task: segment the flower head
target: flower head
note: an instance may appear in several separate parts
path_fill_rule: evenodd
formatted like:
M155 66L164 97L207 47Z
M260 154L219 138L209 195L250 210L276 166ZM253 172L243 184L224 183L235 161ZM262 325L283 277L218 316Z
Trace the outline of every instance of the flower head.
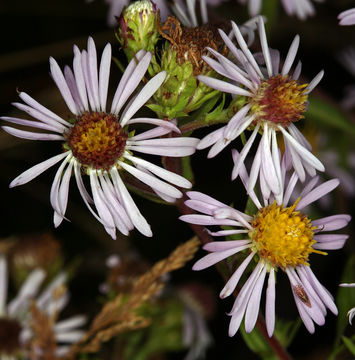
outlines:
M23 356L28 350L28 345L34 335L32 330L31 323L32 320L30 308L31 302L42 312L47 316L55 320L61 310L63 310L68 301L68 295L64 288L67 277L65 273L58 274L46 288L39 294L40 288L47 274L41 269L37 268L31 272L21 287L16 297L7 304L7 293L8 271L7 262L4 255L0 254L0 354L10 355L20 354ZM81 315L77 315L65 320L54 322L53 329L56 343L69 344L77 342L84 335L84 331L78 329L86 323L86 318ZM67 345L56 346L56 355L61 356L65 354L68 349Z
M302 119L307 106L307 96L323 77L323 70L308 84L303 84L299 82L301 63L299 62L294 71L290 73L299 45L299 36L297 35L291 45L285 61L280 70L280 52L268 48L263 18L258 17L258 26L262 52L254 55L250 51L237 25L232 21L233 30L240 48L234 45L226 34L220 29L220 33L227 46L236 59L236 64L209 47L209 50L219 61L207 57L203 58L212 68L229 80L229 82L201 75L197 76L199 80L215 89L236 95L245 99L244 104L229 121L227 125L209 134L198 144L197 148L202 149L212 146L207 157L214 157L230 143L246 130L252 130L252 134L241 152L240 157L233 170L232 180L239 176L240 168L260 132L261 138L252 166L248 189L249 193L254 187L258 177L270 191L278 195L282 193L281 174L277 137L277 133L282 134L285 145L285 160L288 164L288 168L293 167L301 181L305 181L306 173L314 177L316 170L324 171L324 167L318 159L310 152L311 148L308 142L296 127L294 123Z
M267 329L269 336L273 334L275 323L275 289L276 275L279 269L287 274L298 310L303 321L309 332L314 333L314 323L323 326L327 307L336 315L337 309L331 296L318 281L310 268L310 254L327 254L323 251L342 248L348 236L341 234L332 234L326 233L345 227L350 220L350 215L336 215L313 220L302 210L308 205L334 189L339 184L338 180L334 179L317 186L317 177L308 183L294 204L289 204L289 200L297 182L297 177L294 173L280 199L276 199L272 194L262 193L264 203L263 207L253 191L250 195L258 210L256 214L251 216L234 209L206 195L196 192L188 192L189 199L184 204L202 214L184 215L181 220L194 224L228 226L229 230L210 231L211 236L224 236L237 234L245 238L241 240L221 241L208 243L203 248L211 253L195 263L193 270L201 270L244 250L245 258L235 271L220 293L221 298L229 297L236 288L242 275L253 258L257 264L246 282L242 287L229 314L231 318L228 335L232 336L237 332L244 316L246 332L252 331L257 320L264 281L269 273L266 295L266 309L265 313ZM246 170L243 166L243 181L247 182Z
M282 4L286 13L290 16L297 16L301 20L306 20L310 16L314 16L315 10L311 0L282 0ZM239 0L239 2L243 4L248 3L248 9L250 16L254 16L260 13L261 10L262 0ZM319 3L325 0L313 0Z
M36 140L58 140L63 142L63 152L27 170L11 182L10 187L25 184L55 164L61 162L52 185L50 198L54 213L54 223L56 227L64 220L68 200L69 184L72 173L74 173L78 188L86 205L95 217L102 223L109 234L115 239L116 228L126 236L134 227L147 236L153 236L149 225L138 209L119 174L125 171L150 187L159 196L170 203L183 194L168 182L181 187L191 187L191 183L184 178L136 156L135 152L164 156L178 157L191 155L195 150L198 139L192 138L158 138L173 131L179 133L175 123L153 118L132 118L135 114L155 92L164 81L166 74L161 72L147 82L137 95L133 97L122 112L123 107L141 81L150 63L151 54L141 50L127 67L117 88L110 111L105 110L110 72L111 50L109 43L104 49L98 72L96 50L93 38L88 39L88 51L80 51L75 45L73 66L74 72L68 67L62 72L54 59L50 58L51 74L67 105L74 117L71 121L66 121L43 106L25 93L20 93L20 98L27 104L13 103L18 108L26 112L39 121L7 117L0 119L13 123L46 130L51 133L40 133L3 126L4 130L17 137ZM155 127L138 135L127 128L136 123L153 125ZM82 173L89 175L92 198L86 190L82 177ZM90 203L94 203L97 213L92 208Z

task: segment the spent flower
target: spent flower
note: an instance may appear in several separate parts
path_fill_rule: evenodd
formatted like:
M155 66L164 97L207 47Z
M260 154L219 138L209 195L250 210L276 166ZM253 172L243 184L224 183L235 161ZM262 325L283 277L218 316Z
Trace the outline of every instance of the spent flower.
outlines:
M201 214L184 215L179 218L186 222L208 226L223 226L224 230L208 231L213 236L226 236L238 234L242 239L207 243L203 248L211 253L194 264L193 270L201 270L211 266L233 255L244 251L245 258L236 269L220 293L222 299L233 293L248 265L253 264L252 259L257 262L252 272L240 291L229 314L231 318L228 335L232 336L237 332L244 316L246 332L252 332L258 317L263 286L268 273L268 284L266 292L266 305L265 314L267 330L270 337L273 333L275 325L276 274L280 270L287 274L297 308L304 324L310 333L315 332L314 323L321 325L325 324L326 307L337 315L337 309L331 295L320 283L312 271L310 264L310 257L312 253L326 255L326 250L342 249L348 235L327 233L346 227L351 217L345 214L329 216L314 221L302 210L307 206L331 191L340 183L335 179L316 186L316 181L312 180L306 185L295 203L288 204L298 179L294 172L281 198L277 200L271 193L262 195L264 206L253 191L250 195L258 211L253 216L245 214L206 195L198 192L187 192L189 199L184 203ZM242 166L243 182L248 183L246 168Z
M27 104L13 103L15 107L26 112L38 121L3 116L1 119L12 123L50 131L50 133L40 133L4 126L3 129L10 134L22 138L34 140L58 140L63 142L63 152L27 170L11 182L10 187L21 185L30 181L55 164L61 162L53 182L50 195L51 204L54 210L54 223L56 227L64 220L67 206L70 179L73 172L82 198L95 218L101 223L112 237L116 238L116 228L123 234L128 235L129 231L136 227L145 236L152 236L150 226L140 212L128 191L119 173L125 171L150 187L159 196L170 203L182 196L182 192L168 182L180 187L191 188L191 183L183 177L136 156L134 152L153 155L177 157L192 155L199 139L178 137L172 138L159 138L173 131L179 134L179 129L171 122L153 118L134 118L135 113L140 109L162 84L166 76L166 72L161 72L148 81L139 92L122 111L124 105L140 83L150 63L151 53L141 50L127 67L116 90L110 111L106 110L111 58L111 47L108 43L103 52L98 72L96 48L93 39L89 37L87 50L80 51L75 45L74 50L73 72L67 65L63 74L55 59L50 59L51 74L61 94L74 117L70 122L63 119L23 92L18 95ZM151 124L154 128L138 134L127 128L134 124ZM85 188L82 173L87 174L90 179L92 198ZM97 214L91 207L92 202L96 206Z
M15 297L7 304L8 265L4 255L0 253L0 354L9 356L10 359L17 355L26 356L29 344L34 336L31 325L32 320L30 308L32 302L43 313L52 318L58 318L59 312L64 309L68 302L69 296L64 289L67 276L64 272L58 274L47 286L40 294L39 290L45 279L46 274L42 269L38 268L32 271L26 279ZM84 333L80 328L86 323L86 316L78 315L67 319L58 321L53 326L53 330L55 337L55 341L59 344L67 344L56 347L56 356L63 356L69 349L69 345L80 340Z
M197 76L200 81L213 88L244 99L244 105L235 111L234 115L225 126L214 131L203 138L198 145L196 149L202 149L212 146L208 154L209 158L214 157L229 144L246 130L252 130L252 133L242 150L238 161L235 165L232 174L232 179L236 178L244 161L257 137L258 133L262 134L255 157L253 161L249 183L247 188L249 193L254 187L258 177L270 191L279 196L282 192L281 169L277 134L281 134L284 139L287 168L293 167L302 183L306 177L306 172L311 176L316 175L316 170L324 171L324 165L310 152L311 146L294 123L303 118L308 105L307 99L309 94L319 82L323 75L323 70L308 84L300 83L301 64L299 61L292 74L290 71L296 56L299 44L299 36L297 35L291 45L282 68L280 69L280 56L277 50L269 49L267 42L263 17L258 17L258 27L262 53L252 54L247 45L238 26L232 21L233 31L240 48L235 46L227 35L220 29L220 34L226 45L237 61L233 62L212 48L207 48L218 61L203 55L204 60L217 72L228 79L228 81L213 78L203 75ZM257 63L266 64L266 68Z

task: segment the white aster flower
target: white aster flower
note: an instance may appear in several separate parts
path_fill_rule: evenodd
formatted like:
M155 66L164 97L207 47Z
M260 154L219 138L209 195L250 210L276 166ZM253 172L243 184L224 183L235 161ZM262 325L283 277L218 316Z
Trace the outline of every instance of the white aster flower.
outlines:
M281 0L284 9L289 16L297 16L301 20L307 19L307 17L315 15L315 10L311 0ZM248 11L251 16L255 16L260 13L261 10L262 0L239 0L240 3L244 4L248 3ZM313 0L316 2L320 3L325 0Z
M11 360L15 360L18 354L25 355L27 347L33 336L31 325L31 314L30 309L31 301L33 301L37 308L49 317L59 314L67 304L69 299L67 292L60 292L60 296L54 296L56 290L64 286L66 282L66 273L59 273L48 286L40 293L39 292L41 286L46 276L45 272L41 269L33 270L29 275L14 298L7 304L8 272L7 262L4 256L0 253L0 354L7 355L6 359ZM86 316L78 315L67 319L56 322L53 327L55 338L58 344L56 351L56 356L63 356L68 350L71 344L78 342L86 332L78 328L86 324Z
M355 8L352 8L342 12L338 15L339 25L346 26L355 25Z
M73 172L79 190L85 203L94 216L102 223L109 234L115 239L117 229L126 236L134 227L147 236L152 236L150 226L141 214L121 179L120 171L125 171L152 188L160 197L172 203L183 194L168 182L181 187L188 188L192 186L188 180L161 167L135 156L134 152L163 156L177 157L190 155L194 152L198 139L190 138L159 138L173 131L180 132L174 123L154 118L132 118L135 114L157 90L165 79L165 72L161 72L147 82L137 95L131 99L122 112L124 105L139 85L150 63L151 54L141 50L136 56L128 65L116 90L110 111L106 111L106 103L109 79L111 58L111 47L108 43L103 52L98 72L97 55L93 38L88 38L88 50L81 51L74 45L73 71L67 66L63 74L55 60L50 58L51 74L68 107L74 116L73 122L65 120L40 104L26 93L21 92L19 96L26 103L13 103L15 107L27 113L38 121L9 117L0 118L11 123L47 130L51 133L40 133L3 126L4 131L17 137L35 140L58 140L63 142L63 152L27 170L11 182L10 187L21 185L30 181L55 164L61 162L53 182L50 195L51 204L54 210L54 225L58 227L64 218L67 206L70 179ZM135 134L127 127L134 124L152 124L154 128L139 134ZM92 197L87 193L82 177L82 171L90 177ZM92 208L90 203L96 205L97 215Z
M268 273L268 284L266 292L266 307L265 311L266 325L269 336L273 335L275 323L276 273L280 270L287 274L297 308L305 326L311 334L315 330L314 323L321 325L325 324L326 307L337 315L337 309L332 296L319 282L311 269L309 256L313 253L326 255L325 250L341 249L349 235L327 233L345 227L350 220L350 216L343 214L312 220L302 211L308 204L312 203L334 189L339 183L336 178L315 187L315 181L311 181L306 185L295 203L289 205L289 200L298 180L297 175L294 173L284 190L282 198L278 200L270 193L266 198L263 192L263 207L254 192L250 196L259 211L253 217L232 208L204 194L197 192L187 192L189 199L184 203L201 214L184 215L180 217L185 222L209 226L228 226L229 230L209 231L212 236L226 236L236 234L244 235L242 240L222 241L208 243L203 248L211 253L194 264L193 270L201 270L211 266L241 251L245 251L245 259L236 269L220 293L220 297L224 298L232 294L249 264L253 264L252 259L256 260L256 265L248 279L242 287L229 314L231 318L228 335L233 336L238 330L244 317L245 329L248 333L252 331L257 321L264 282ZM242 169L244 184L248 181L244 165Z
M291 45L281 70L279 51L268 48L263 18L259 16L258 21L259 36L263 53L252 55L237 25L232 22L235 37L239 45L239 50L223 31L219 30L226 45L237 60L236 64L212 49L208 48L218 61L208 57L203 57L206 62L216 71L229 80L229 82L205 76L199 74L198 79L207 85L215 89L245 98L245 104L229 121L227 125L214 131L201 140L196 149L202 149L212 146L207 157L214 157L230 143L248 129L253 128L252 133L241 152L239 160L233 168L232 179L236 178L245 159L258 134L263 133L252 165L248 188L249 192L253 189L258 177L275 194L281 195L282 191L280 160L277 138L277 133L282 134L285 145L286 162L295 169L299 178L303 183L306 177L306 172L311 176L316 175L316 170L324 171L324 166L310 151L312 147L293 123L302 118L307 106L307 96L319 82L323 75L323 70L308 84L302 84L298 82L301 70L300 61L291 75L290 71L299 46L299 36L297 35ZM266 69L257 62L266 64Z
M352 319L354 318L355 314L355 307L351 308L348 312L347 315L349 318L349 322L351 326L352 324ZM355 287L355 283L343 283L338 286L345 287Z

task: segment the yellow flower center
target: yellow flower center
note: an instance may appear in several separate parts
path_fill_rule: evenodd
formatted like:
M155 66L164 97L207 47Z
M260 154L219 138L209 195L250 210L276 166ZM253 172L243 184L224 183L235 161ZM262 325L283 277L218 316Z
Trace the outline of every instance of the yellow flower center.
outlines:
M308 84L301 84L287 76L277 75L262 82L255 96L251 100L252 105L251 109L253 113L257 115L256 121L268 121L275 124L281 124L287 127L291 122L296 122L305 116L301 115L305 112L307 104L307 99L306 88Z
M118 121L118 118L111 114L107 114L102 112L86 112L78 118L73 127L71 128L66 136L67 144L72 151L74 155L82 165L98 169L107 170L114 165L117 160L122 156L128 135L122 129Z
M310 254L313 253L327 254L312 248L312 245L317 242L313 238L315 227L312 226L310 219L295 209L298 202L297 200L289 209L275 203L259 210L255 216L251 224L253 228L248 235L253 241L253 245L259 256L268 262L273 266L277 266L283 269L289 266L294 267L302 264L309 265L308 260Z

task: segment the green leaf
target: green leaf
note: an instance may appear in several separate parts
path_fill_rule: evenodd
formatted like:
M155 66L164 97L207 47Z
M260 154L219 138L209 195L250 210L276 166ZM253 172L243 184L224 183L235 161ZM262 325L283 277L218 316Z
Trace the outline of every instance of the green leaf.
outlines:
M182 168L183 176L188 180L193 183L194 181L194 175L193 170L191 165L191 161L190 157L183 157L182 160Z
M267 360L277 360L278 358L263 336L262 336L260 332L256 327L251 333L247 334L244 328L244 324L240 327L240 331L245 342L249 349L260 356L262 359Z
M273 350L257 328L256 328L249 334L245 332L244 326L241 326L240 330L243 337L249 349L258 354L262 359L267 360L271 360L278 359L278 357L273 351ZM283 347L286 348L290 345L298 330L302 322L300 318L295 321L284 321L276 318L276 321L274 335Z
M248 215L252 216L256 214L258 211L257 207L256 206L249 196L247 202L244 213L245 212Z
M278 20L279 10L279 0L270 0L266 1L263 1L262 10L262 14L265 15L266 19L267 19L266 24L266 30L268 37L277 20Z
M355 289L353 288L339 287L338 292L336 298L336 303L338 307L339 314L337 320L336 329L335 346L339 346L341 336L348 324L348 320L347 313L355 304ZM349 283L354 281L355 275L355 255L349 256L349 258L344 268L343 273L341 279L341 283Z
M342 336L342 339L344 343L347 348L351 353L351 354L355 356L355 343L350 339L344 336Z
M341 110L335 106L319 98L314 96L309 96L309 107L306 114L306 117L308 120L316 122L319 126L328 126L339 130L344 131L353 136L355 136L355 127Z

